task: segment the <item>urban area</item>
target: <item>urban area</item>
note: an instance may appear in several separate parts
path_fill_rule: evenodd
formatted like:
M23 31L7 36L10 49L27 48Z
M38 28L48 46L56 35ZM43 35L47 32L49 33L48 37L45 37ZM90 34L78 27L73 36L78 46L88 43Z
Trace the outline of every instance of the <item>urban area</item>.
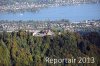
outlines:
M32 32L33 34L33 36L43 36L50 35L54 35L53 29L54 30L55 30L59 31L59 35L61 31L65 31L76 32L99 32L100 30L100 20L87 20L80 22L70 22L67 20L62 19L64 20L54 21L17 21L15 22L11 21L13 22L9 21L0 21L0 32L6 31L9 32L15 32L13 31L18 32L19 30L23 30L28 32Z

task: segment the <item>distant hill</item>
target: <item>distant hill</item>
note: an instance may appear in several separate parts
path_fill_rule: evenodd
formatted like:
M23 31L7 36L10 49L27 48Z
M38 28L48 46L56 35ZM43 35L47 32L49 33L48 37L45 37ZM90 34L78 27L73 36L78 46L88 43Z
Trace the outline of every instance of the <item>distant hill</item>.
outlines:
M38 9L43 8L50 6L53 6L51 5L56 6L63 6L67 5L80 4L85 4L96 3L100 3L100 0L0 0L0 4L1 8L0 6L0 12L18 12L29 11L36 12ZM34 5L36 6L33 6Z
M100 3L100 0L1 0L0 2L0 6L5 5L12 5L12 4L25 2L30 3L39 3L43 4L43 3L47 4L52 3Z

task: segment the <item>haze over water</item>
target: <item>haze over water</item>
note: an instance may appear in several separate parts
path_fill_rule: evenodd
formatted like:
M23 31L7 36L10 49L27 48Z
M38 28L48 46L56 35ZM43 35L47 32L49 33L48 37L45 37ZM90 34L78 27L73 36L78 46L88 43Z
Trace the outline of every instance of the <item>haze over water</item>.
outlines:
M42 9L38 12L34 13L35 12L31 12L17 13L4 13L6 12L0 13L0 20L49 20L47 19L51 20L54 20L67 19L71 21L76 21L89 20L96 19L100 19L100 4L83 4L79 5L75 5L67 6L53 7L52 8L50 7Z

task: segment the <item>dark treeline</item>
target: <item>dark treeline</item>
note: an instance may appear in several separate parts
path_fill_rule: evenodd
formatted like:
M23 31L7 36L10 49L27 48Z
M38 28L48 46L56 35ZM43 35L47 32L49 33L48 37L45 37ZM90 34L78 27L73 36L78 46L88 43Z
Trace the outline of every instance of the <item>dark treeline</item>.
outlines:
M32 36L32 33L27 32L20 30L19 32L15 32L9 33L6 32L0 33L0 66L65 66L63 65L68 66L99 66L100 64L100 44L99 46L100 40L100 34L98 33L92 32L86 35L82 36L80 34L76 33L68 32L64 32L60 35L58 35L57 32L55 36L51 36L37 37ZM72 57L76 58L81 57L94 57L95 59L95 63L87 64L89 63L85 64L77 64L79 63L73 64L57 64L53 65L55 64L46 63L45 61L45 57L56 58L68 58Z

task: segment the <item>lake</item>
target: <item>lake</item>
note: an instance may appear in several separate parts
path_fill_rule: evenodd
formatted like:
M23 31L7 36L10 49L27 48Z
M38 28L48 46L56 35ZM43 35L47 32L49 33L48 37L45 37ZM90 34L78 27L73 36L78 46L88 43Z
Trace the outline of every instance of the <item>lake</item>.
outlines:
M35 13L33 12L16 13L4 13L6 12L0 13L0 20L49 20L47 19L52 20L54 20L67 19L71 21L75 21L88 20L96 19L100 19L100 4L83 4L79 5L73 5L67 6L53 7L44 8L40 10L38 10L40 11Z

